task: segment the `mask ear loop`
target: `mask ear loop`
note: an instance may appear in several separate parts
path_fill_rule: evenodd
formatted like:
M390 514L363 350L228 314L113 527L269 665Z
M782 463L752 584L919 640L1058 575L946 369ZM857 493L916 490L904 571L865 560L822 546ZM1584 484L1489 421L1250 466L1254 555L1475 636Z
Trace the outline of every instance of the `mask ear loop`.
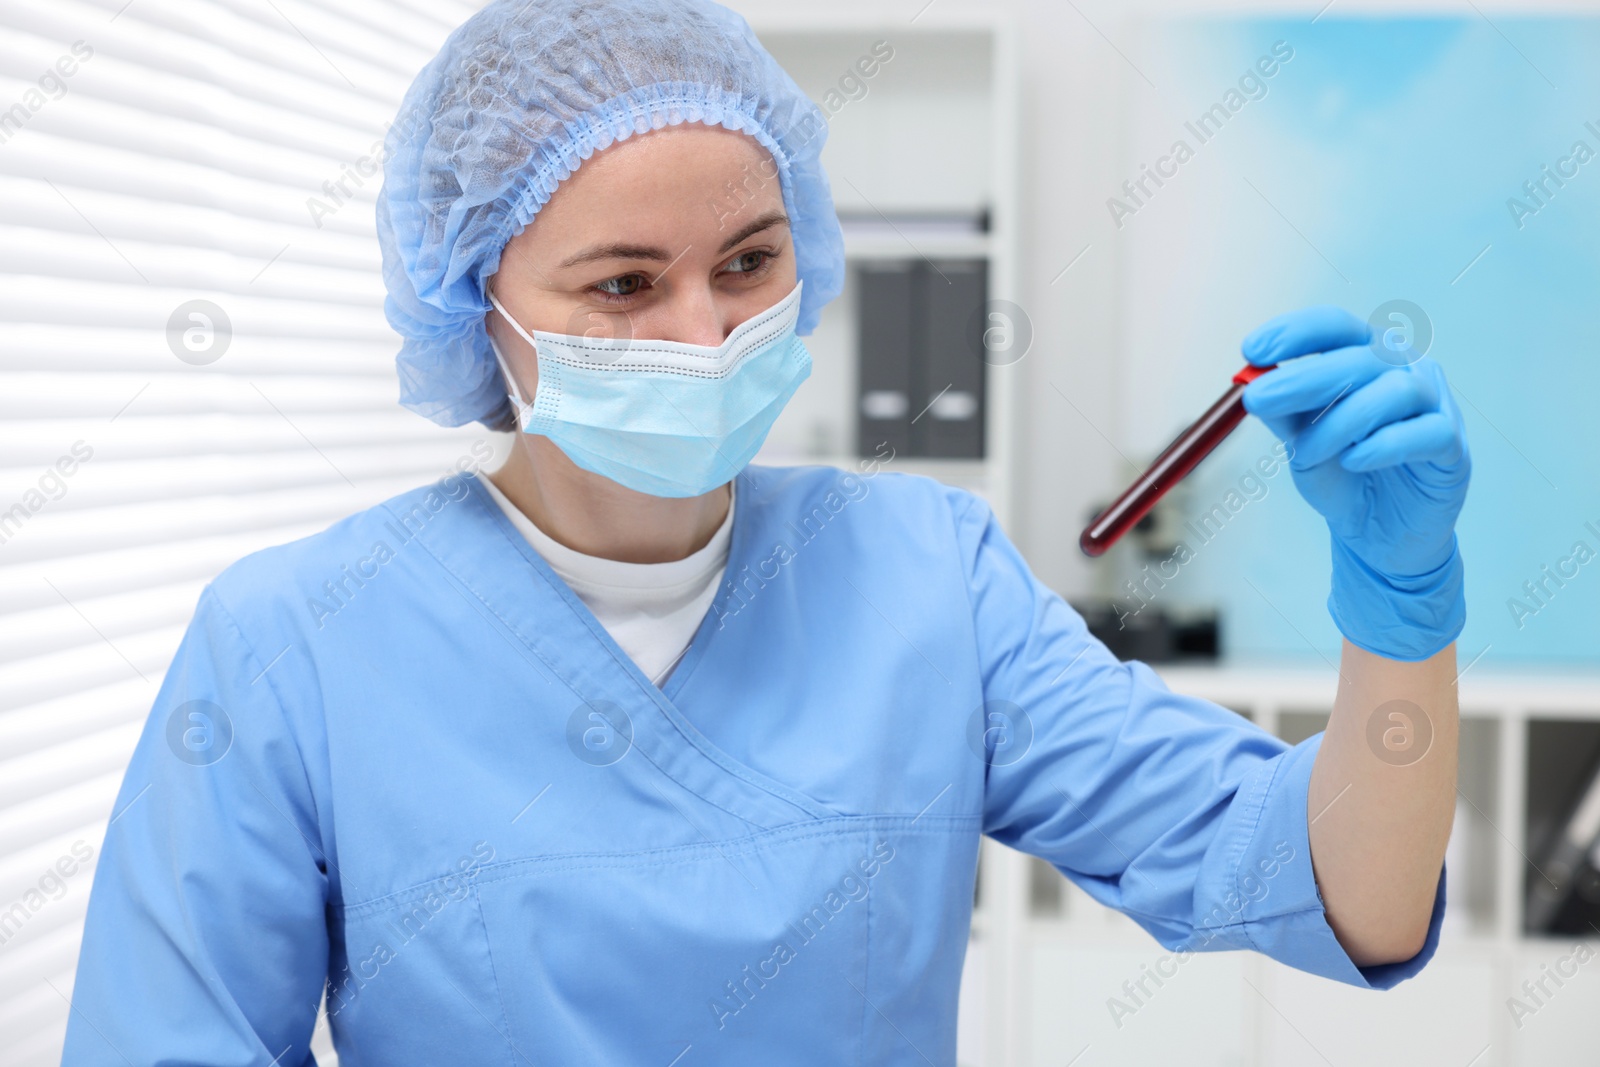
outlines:
M531 402L524 400L506 359L492 336L486 329L490 343L505 380L508 395L517 411L519 419L519 427L525 425L532 406ZM537 349L534 342L504 308L490 290L487 294L494 307L498 310L521 336Z

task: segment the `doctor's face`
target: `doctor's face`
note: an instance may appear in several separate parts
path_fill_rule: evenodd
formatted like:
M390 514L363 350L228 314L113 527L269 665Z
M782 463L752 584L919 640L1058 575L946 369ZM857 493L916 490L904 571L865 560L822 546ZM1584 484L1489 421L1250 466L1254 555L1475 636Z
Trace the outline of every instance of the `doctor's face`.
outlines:
M617 143L584 162L558 189L528 227L508 244L489 288L525 330L595 337L663 340L710 346L719 345L740 324L776 304L793 290L797 279L789 225L771 155L749 136L717 127L687 124L658 130ZM529 399L538 385L534 353L494 309L486 324Z

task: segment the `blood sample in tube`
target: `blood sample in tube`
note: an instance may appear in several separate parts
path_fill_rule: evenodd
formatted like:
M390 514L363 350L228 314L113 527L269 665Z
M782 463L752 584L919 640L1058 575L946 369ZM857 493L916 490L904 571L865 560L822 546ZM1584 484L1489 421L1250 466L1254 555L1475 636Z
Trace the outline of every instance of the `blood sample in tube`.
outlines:
M1190 473L1242 423L1247 415L1242 396L1247 385L1275 368L1249 366L1233 377L1234 385L1197 421L1180 435L1127 491L1089 525L1080 538L1080 548L1089 557L1101 556L1147 515L1164 496Z

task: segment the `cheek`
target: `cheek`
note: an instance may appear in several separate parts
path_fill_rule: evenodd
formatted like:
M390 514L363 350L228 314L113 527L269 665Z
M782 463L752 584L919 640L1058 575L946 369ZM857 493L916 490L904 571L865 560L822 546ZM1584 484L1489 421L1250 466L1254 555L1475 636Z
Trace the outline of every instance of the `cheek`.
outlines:
M785 296L794 288L798 279L798 265L796 259L796 250L791 236L785 233L781 240L774 243L779 252L779 257L770 263L766 276L761 284L755 288L761 295L763 309Z
M764 312L779 302L791 292L797 283L797 271L792 246L786 249L782 259L773 264L773 268L759 285L738 293L731 298L723 310L723 327L725 336L742 323Z
M548 317L552 324L542 329L568 336L600 340L615 340L624 341L632 339L636 315L599 309L581 303L567 311L564 318L557 312L552 312Z

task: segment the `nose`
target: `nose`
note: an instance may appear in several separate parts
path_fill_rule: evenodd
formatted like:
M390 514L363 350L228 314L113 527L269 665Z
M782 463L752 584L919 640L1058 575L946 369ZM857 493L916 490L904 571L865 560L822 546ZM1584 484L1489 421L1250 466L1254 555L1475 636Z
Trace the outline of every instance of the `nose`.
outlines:
M678 290L670 310L671 319L666 324L665 339L683 343L711 347L720 346L738 323L729 321L730 314L719 305L717 294L708 286L693 286Z

